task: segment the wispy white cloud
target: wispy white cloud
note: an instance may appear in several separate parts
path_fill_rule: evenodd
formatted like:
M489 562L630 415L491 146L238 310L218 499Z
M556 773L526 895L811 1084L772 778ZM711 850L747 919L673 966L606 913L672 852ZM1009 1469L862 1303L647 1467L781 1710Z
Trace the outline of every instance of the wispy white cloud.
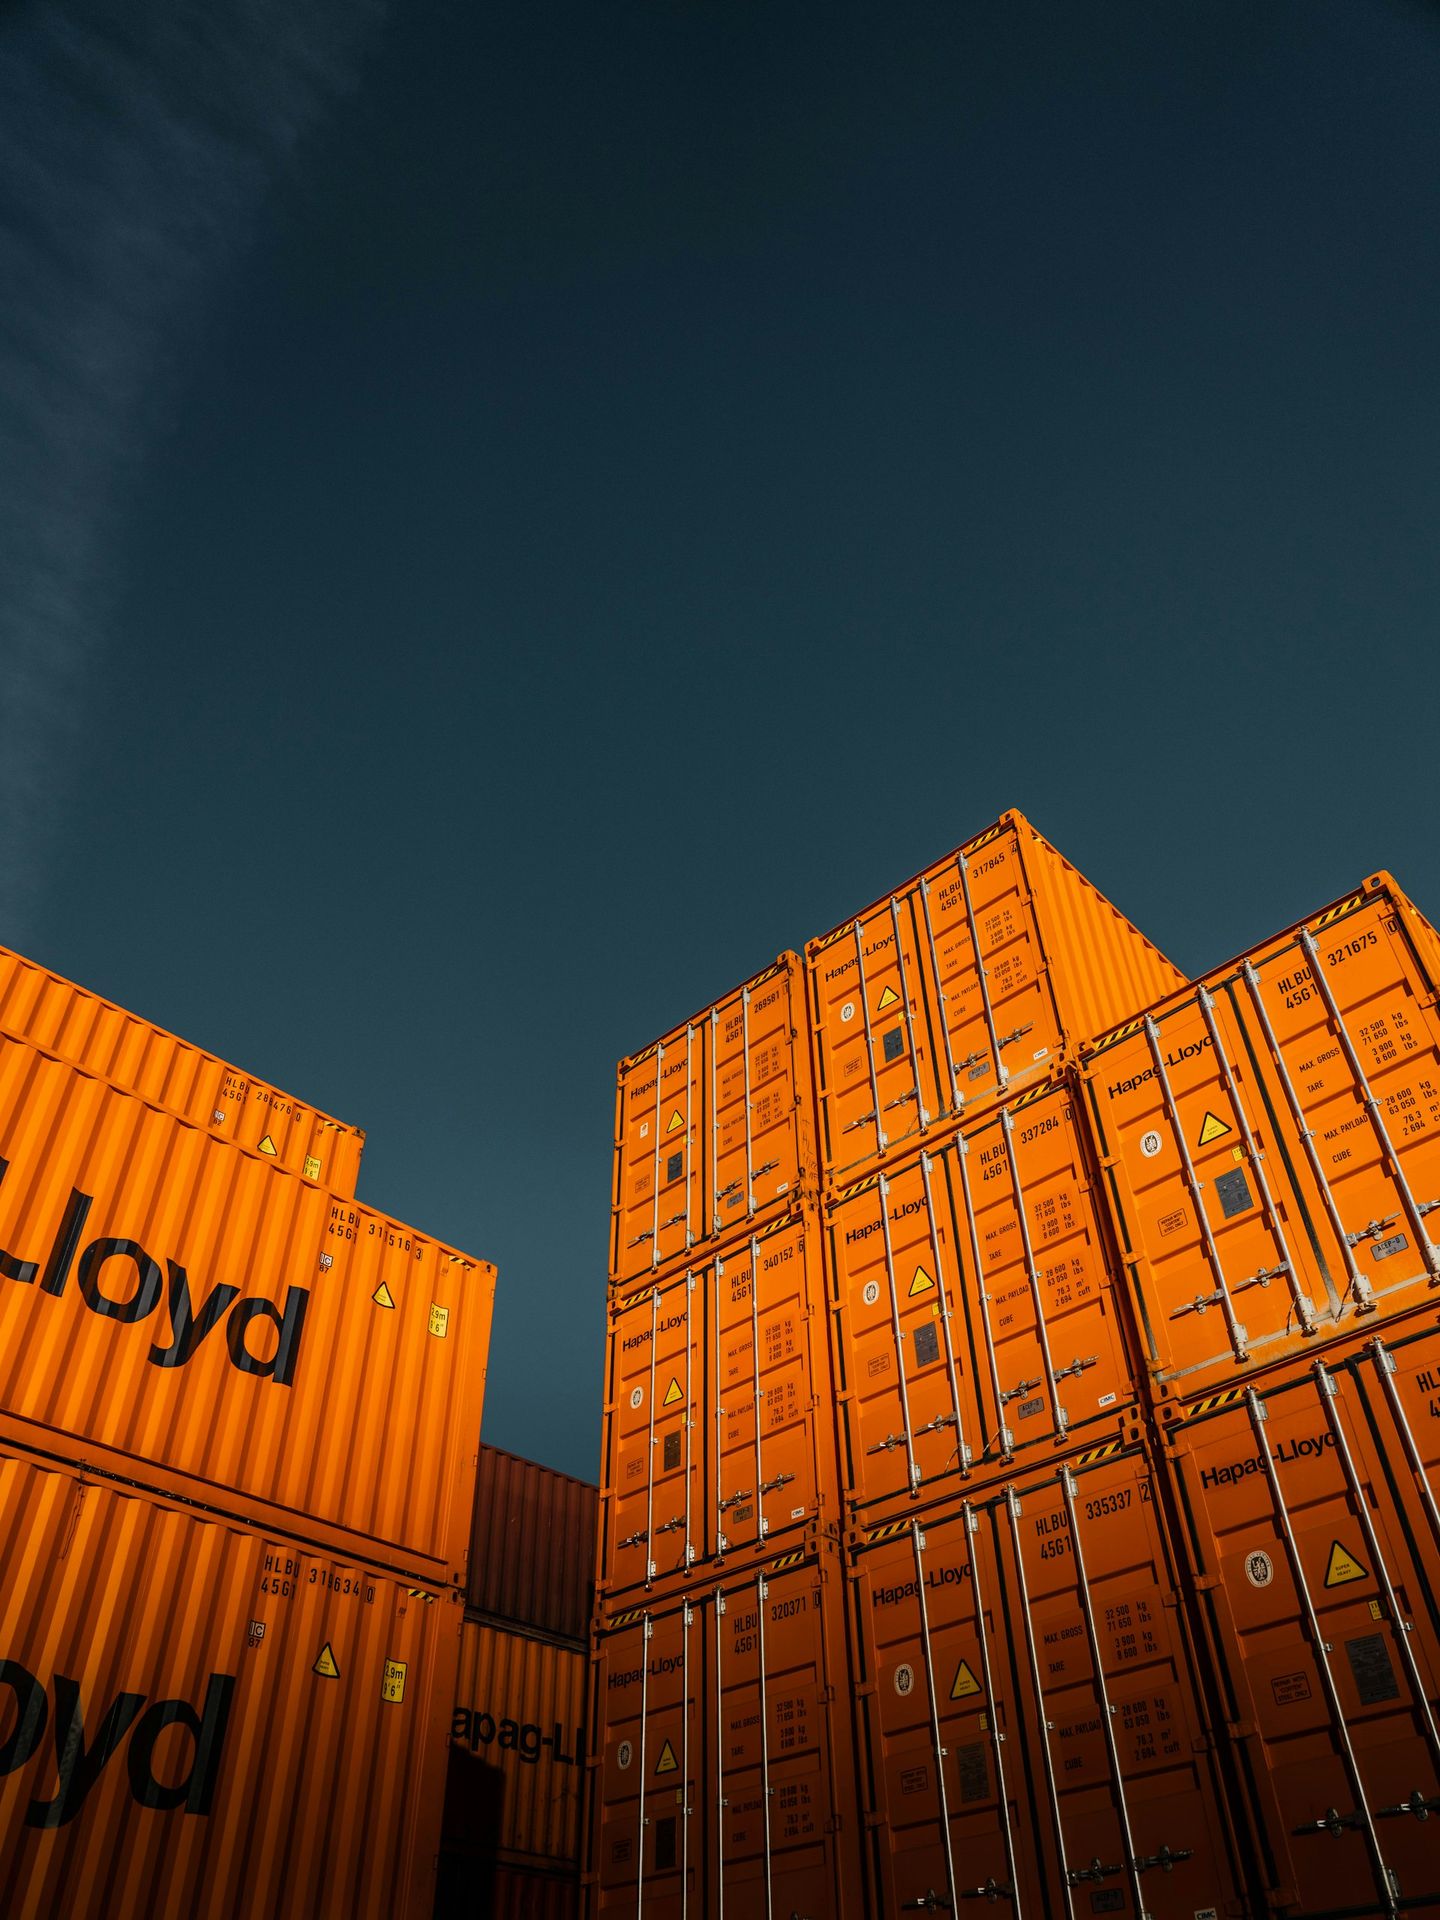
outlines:
M86 689L104 635L123 530L123 504L162 412L173 351L196 302L233 265L251 237L268 186L337 94L352 85L359 56L381 12L381 0L38 0L0 16L0 942L24 947L40 910L65 784L63 765L96 717Z

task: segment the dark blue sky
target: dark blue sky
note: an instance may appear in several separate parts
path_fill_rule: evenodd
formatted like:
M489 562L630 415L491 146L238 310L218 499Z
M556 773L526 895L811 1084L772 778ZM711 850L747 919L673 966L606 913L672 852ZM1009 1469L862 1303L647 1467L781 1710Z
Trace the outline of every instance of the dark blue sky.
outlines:
M1387 0L1033 6L407 5L367 16L334 0L166 6L36 0L0 20L0 667L9 767L0 766L0 938L369 1130L362 1196L500 1264L485 1437L578 1474L596 1472L614 1060L1017 804L1187 969L1201 970L1384 864L1440 912L1434 766L1440 557L1440 28L1435 11Z

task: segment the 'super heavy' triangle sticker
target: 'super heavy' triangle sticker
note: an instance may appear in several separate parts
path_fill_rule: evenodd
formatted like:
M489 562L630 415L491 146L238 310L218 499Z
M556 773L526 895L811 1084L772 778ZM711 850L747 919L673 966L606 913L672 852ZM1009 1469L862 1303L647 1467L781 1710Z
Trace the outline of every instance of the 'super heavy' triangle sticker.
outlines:
M952 1700L965 1698L977 1694L981 1691L980 1685L967 1661L962 1659L957 1668L949 1695Z
M684 1127L683 1114L677 1109L672 1112L666 1128L667 1135Z
M1327 1589L1368 1578L1367 1569L1337 1540L1332 1542L1324 1584Z
M340 1677L339 1669L334 1656L331 1643L327 1641L323 1646L312 1667L312 1672L321 1677L335 1679Z
M664 1743L654 1771L657 1776L677 1770L678 1762L671 1742L667 1738Z
M673 1376L663 1398L662 1405L669 1406L684 1399L683 1391L676 1376Z
M1207 1110L1198 1137L1198 1144L1203 1147L1232 1132L1231 1125Z
M277 1149L271 1137L267 1132L258 1143L258 1152L273 1157L277 1155Z
M877 1004L877 1010L882 1012L898 1002L900 996L887 984L882 991Z
M923 1292L934 1288L935 1282L921 1264L917 1266L909 1288L909 1297L913 1297Z

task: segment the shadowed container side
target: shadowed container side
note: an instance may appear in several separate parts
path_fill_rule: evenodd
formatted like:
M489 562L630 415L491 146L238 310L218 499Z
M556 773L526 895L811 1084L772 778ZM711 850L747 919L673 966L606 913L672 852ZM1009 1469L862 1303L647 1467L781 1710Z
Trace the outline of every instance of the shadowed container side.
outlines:
M224 1139L261 1154L347 1199L355 1194L365 1134L232 1065L5 948L0 948L0 1034L29 1044Z
M1434 1822L1440 1814L1440 1326L1430 1306L1399 1320L1371 1321L1346 1340L1315 1348L1256 1379L1171 1408L1163 1438L1201 1635L1213 1665L1219 1703L1216 1730L1236 1781L1231 1816L1256 1853L1266 1910L1377 1916L1440 1906L1440 1854Z
M1382 873L1332 905L1273 936L1095 1042L1082 1063L1089 1107L1151 1387L1157 1399L1186 1401L1307 1355L1367 1322L1378 1325L1440 1296L1440 1254L1429 1227L1440 1201L1440 1034L1434 933L1392 879Z
M1010 810L997 824L805 947L823 1178L832 1192L893 1158L947 1137L960 1119L969 1120L1049 1078L1075 1056L1082 1041L1182 983L1184 976L1019 813Z
M772 965L648 1047L618 1063L610 1273L611 1287L623 1286L684 1261L708 1243L729 1240L787 1209L816 1188L810 1071L802 962L786 952Z
M320 1547L381 1560L428 1580L465 1578L495 1270L64 1065L23 1044L0 1041L0 1411L30 1428L34 1447L122 1478L302 1533Z
M593 1601L597 1487L482 1443L476 1478L466 1610L498 1623L513 1623L525 1630L585 1645Z
M454 1701L460 1618L459 1595L398 1585L359 1560L331 1558L31 1463L0 1453L0 1650L5 1698L5 1771L0 1776L0 1906L9 1920L112 1920L115 1915L208 1920L428 1920L434 1893L447 1726Z

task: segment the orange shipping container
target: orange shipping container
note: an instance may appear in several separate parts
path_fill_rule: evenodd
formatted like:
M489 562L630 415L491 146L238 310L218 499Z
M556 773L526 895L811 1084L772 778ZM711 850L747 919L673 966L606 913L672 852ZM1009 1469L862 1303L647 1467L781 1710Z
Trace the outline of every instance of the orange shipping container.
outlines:
M319 1187L18 1043L0 1040L0 1414L24 1421L53 1454L256 1520L273 1513L317 1542L432 1579L462 1579L468 1546L495 1270Z
M609 1322L598 1586L603 1599L646 1587L662 1589L689 1575L709 1579L718 1560L741 1564L777 1550L791 1532L839 1522L818 1222L808 1213L779 1220L720 1255L614 1301Z
M453 1702L460 1608L455 1596L409 1590L361 1563L318 1556L285 1539L208 1522L186 1512L38 1466L8 1451L0 1457L0 1759L0 1908L10 1920L101 1920L144 1915L147 1920L294 1920L341 1914L348 1920L427 1920L433 1900L447 1723Z
M1192 1397L1309 1350L1369 1315L1381 1320L1423 1302L1440 1283L1440 1251L1432 1244L1425 1217L1440 1204L1440 1022L1427 925L1389 877L1382 874L1334 906L1277 936L1100 1040L1086 1058L1085 1075L1151 1378L1159 1394Z
M27 1043L236 1144L259 1153L347 1198L354 1196L365 1137L363 1131L335 1119L7 949L0 947L0 1033Z
M972 1501L956 1499L920 1517L885 1523L861 1535L850 1563L870 1888L866 1912L873 1920L917 1910L956 1913L988 1901L1016 1914L1115 1914L1171 1920L1236 1911L1242 1885L1206 1734L1206 1717L1177 1599L1151 1460L1143 1449L1111 1445Z
M1440 1331L1428 1315L1296 1363L1282 1375L1209 1397L1167 1435L1180 1513L1238 1783L1233 1815L1256 1855L1265 1902L1271 1910L1389 1915L1440 1902L1440 1853L1434 1822L1440 1802Z
M618 1613L597 1636L592 1688L594 1770L586 1850L592 1917L643 1915L648 1920L679 1920L686 1914L857 1916L862 1915L847 1671L845 1664L838 1555L786 1555L762 1569L644 1609Z
M462 1632L460 1665L451 1726L452 1765L465 1774L478 1763L482 1777L470 1779L471 1825L480 1828L486 1851L523 1866L578 1865L580 1796L585 1758L584 1688L587 1662L585 1651L467 1619Z
M797 955L786 953L767 969L648 1048L619 1062L610 1277L621 1285L682 1261L702 1242L733 1236L789 1207L815 1180L803 967Z
M1082 1111L1069 1077L1026 1094L900 1170L866 1177L828 1209L842 1470L846 1492L864 1522L1034 1464L1134 1419L1136 1398L1122 1287L1116 1285L1109 1233L1094 1193Z
M990 829L806 948L822 1160L828 1184L845 1185L870 1166L923 1143L935 1132L1028 1089L1075 1055L1081 1041L1183 982L1183 975L1019 814L1011 811Z
M479 1450L466 1603L471 1612L585 1645L593 1606L597 1489L593 1486L483 1443Z

